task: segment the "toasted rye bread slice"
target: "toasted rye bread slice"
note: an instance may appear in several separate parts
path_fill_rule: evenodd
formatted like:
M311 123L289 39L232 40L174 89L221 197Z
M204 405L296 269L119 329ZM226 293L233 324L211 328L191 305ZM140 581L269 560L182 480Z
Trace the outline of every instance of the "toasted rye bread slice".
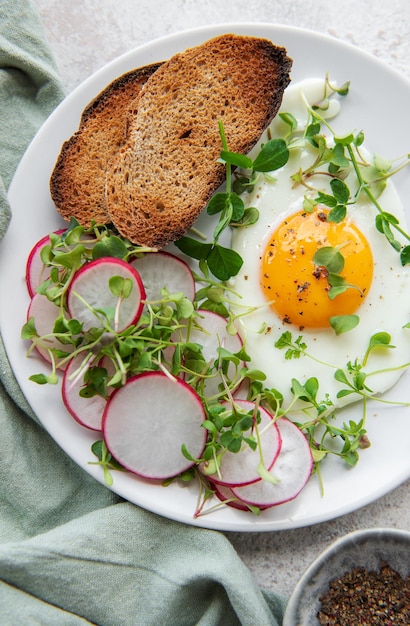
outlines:
M128 72L112 82L89 104L82 114L77 132L63 144L50 179L50 191L57 210L65 220L69 220L73 215L83 226L89 226L92 220L102 224L110 222L105 199L105 181L107 164L117 152L126 139L126 116L132 100L138 96L142 87L160 64L156 64Z
M137 106L130 124L128 140L108 170L106 187L107 205L111 220L121 234L133 242L159 248L183 235L188 230L225 178L225 166L217 162L222 147L218 123L222 119L230 151L246 153L252 148L277 112L282 100L284 90L290 81L289 73L292 63L285 50L264 39L227 34L215 38L175 56L161 66L146 83L136 101Z

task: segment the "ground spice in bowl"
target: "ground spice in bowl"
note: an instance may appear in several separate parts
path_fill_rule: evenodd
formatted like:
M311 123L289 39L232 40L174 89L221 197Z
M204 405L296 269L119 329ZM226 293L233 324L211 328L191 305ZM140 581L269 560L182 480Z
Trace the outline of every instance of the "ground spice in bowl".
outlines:
M353 531L331 543L307 568L297 583L288 601L283 620L283 626L410 626L410 530L373 528Z
M378 571L370 571L362 567L357 567L347 572L341 577L331 581L327 593L321 595L320 599L321 605L317 616L321 626L394 626L398 625L410 626L410 576L404 578L386 563L382 563Z

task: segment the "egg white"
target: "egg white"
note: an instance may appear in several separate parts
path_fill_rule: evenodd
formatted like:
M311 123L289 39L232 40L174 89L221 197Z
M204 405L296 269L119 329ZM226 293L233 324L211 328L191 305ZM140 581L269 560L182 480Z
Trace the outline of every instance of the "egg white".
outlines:
M366 382L375 394L384 392L396 382L404 370L397 368L410 361L410 328L403 328L410 320L410 270L401 266L399 256L383 236L375 228L375 209L365 197L349 208L350 218L367 238L373 255L374 271L372 286L367 296L356 313L360 318L360 323L355 329L337 336L333 329L305 329L301 332L297 327L284 323L267 304L260 283L261 260L266 244L274 230L286 217L303 209L303 197L306 190L302 185L294 187L289 176L312 161L312 155L304 149L297 152L292 151L288 164L274 173L276 181L269 181L262 177L251 194L246 193L243 197L246 205L258 208L260 215L258 222L252 226L234 230L231 247L243 257L243 266L232 285L238 295L235 313L243 313L254 307L258 309L238 318L238 328L253 367L263 370L267 377L265 385L280 390L287 402L291 401L291 381L294 377L303 385L309 377L316 377L319 382L318 399L324 399L326 394L337 407L358 400L356 393L338 400L337 393L343 386L333 378L336 368L345 368L348 362L362 361L372 334L382 330L390 333L395 349L376 349L370 353L365 372L384 370L368 377ZM311 103L320 101L324 92L324 80L310 79L287 88L280 111L292 113L304 127L307 115L302 95ZM280 350L273 345L285 331L290 331L295 340L301 334L310 356L303 355L298 359L285 360L285 350ZM396 216L404 229L406 221L403 207L393 184L389 181L379 200L384 210ZM318 188L329 193L329 177L314 177L311 182ZM271 125L272 137L279 136L284 132L284 123L277 117ZM338 114L339 102L335 100L327 113L328 118ZM346 182L351 189L355 187L355 177L350 176ZM266 135L260 140L266 142Z

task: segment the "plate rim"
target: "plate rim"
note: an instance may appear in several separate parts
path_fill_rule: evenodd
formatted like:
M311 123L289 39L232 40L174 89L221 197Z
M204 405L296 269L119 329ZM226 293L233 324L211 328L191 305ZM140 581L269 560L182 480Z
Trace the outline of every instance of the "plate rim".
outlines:
M295 26L290 26L282 24L253 22L220 22L222 23L185 29L148 41L125 52L102 66L78 85L55 109L39 129L27 148L16 170L9 188L9 197L12 203L21 170L25 167L42 135L59 115L85 90L101 81L112 69L127 63L136 55L140 55L162 46L178 42L182 38L190 38L200 36L204 40L225 32L238 32L242 34L249 30L250 36L267 36L260 33L270 31L297 36L302 34L314 40L319 40L334 47L349 50L355 55L365 59L376 67L382 67L397 80L403 82L406 88L410 89L410 80L384 61L350 43L336 38L328 34ZM230 522L226 524L222 519L213 523L210 516L201 520L193 522L177 515L172 516L163 511L136 503L140 506L171 519L207 528L231 531L248 531L255 532L281 530L308 526L333 519L367 505L400 485L410 476L410 471L404 472L398 477L394 486L362 500L359 505L355 504L337 511L333 516L322 515L312 516L309 522L304 521L293 523L286 522L282 524L260 523L254 520L247 519L246 524ZM112 491L129 500L129 496L119 492L117 488ZM88 471L100 482L104 483L95 473ZM77 464L81 464L70 454L73 459ZM30 400L22 389L30 405ZM6 233L4 239L8 238Z

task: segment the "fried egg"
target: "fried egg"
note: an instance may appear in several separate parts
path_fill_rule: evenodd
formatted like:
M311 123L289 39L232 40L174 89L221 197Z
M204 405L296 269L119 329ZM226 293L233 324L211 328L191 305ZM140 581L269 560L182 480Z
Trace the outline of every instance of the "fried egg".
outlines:
M238 317L238 328L253 367L264 371L267 377L265 386L279 390L287 402L291 401L291 381L294 377L303 385L309 377L317 377L319 384L318 400L327 397L338 407L358 399L356 394L336 398L342 384L333 377L337 368L345 369L348 363L362 362L372 335L383 330L390 334L393 348L378 348L371 351L364 369L368 375L366 382L374 395L384 392L395 383L403 372L400 367L409 362L410 346L410 328L404 328L410 321L410 269L401 266L399 255L375 226L376 209L362 192L356 203L349 205L346 217L340 224L327 221L328 208L318 203L310 212L305 211L304 198L307 189L302 185L294 185L290 176L312 163L314 153L305 147L291 150L288 163L270 177L261 177L251 192L243 195L246 206L256 207L260 214L256 224L234 230L231 246L242 256L243 265L232 286L237 295L234 309ZM322 99L325 87L324 80L309 79L286 89L281 109L294 115L301 127L305 126L307 118L305 100L312 104ZM345 260L340 274L351 287L335 297L330 299L327 271L312 260L316 251L324 246L339 250ZM378 200L385 211L396 216L405 230L406 224L405 214L395 186L389 181ZM301 336L306 346L306 353L291 359L285 357L286 351L274 346L285 331L290 331L294 340ZM330 317L344 315L359 316L358 326L338 336L330 324ZM330 177L324 174L312 176L308 184L325 193L330 194ZM284 136L285 124L278 116L271 125L271 137ZM351 173L345 181L351 191L358 188L355 175ZM327 113L330 117L338 114L339 102L335 99Z

